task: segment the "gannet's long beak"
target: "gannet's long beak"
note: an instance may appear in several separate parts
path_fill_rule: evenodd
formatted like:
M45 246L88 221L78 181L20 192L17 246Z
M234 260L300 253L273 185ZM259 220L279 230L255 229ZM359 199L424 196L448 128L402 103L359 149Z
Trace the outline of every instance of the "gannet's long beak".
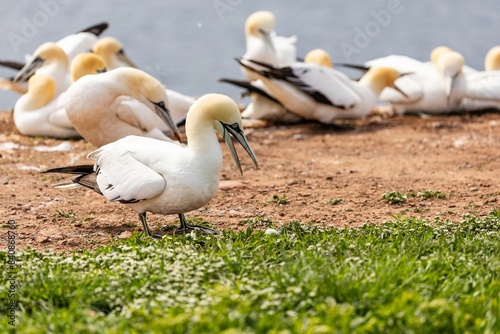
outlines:
M409 96L400 88L394 83L392 86L395 90L402 94L405 98L409 99ZM399 77L401 78L402 77L407 75L414 74L413 72L408 72L404 73L401 73Z
M241 174L243 174L239 158L235 149L234 144L230 135L232 135L242 146L251 158L255 164L258 169L258 162L245 136L243 131L240 127L238 123L228 124L220 122L224 130L222 136L227 145L236 164Z
M170 112L166 107L163 101L158 102L158 103L151 101L154 104L156 112L161 119L171 128L174 133L175 136L178 141L181 142L181 135L170 114Z
M134 68L138 68L135 64L125 53L123 49L120 49L117 54L117 58L129 66Z
M259 29L259 32L263 35L264 39L264 40L271 48L274 54L276 54L276 53L272 39L271 33L268 32L262 29Z
M409 99L409 96L401 89L395 84L394 83L392 87L406 98Z
M37 69L41 67L44 61L42 58L38 56L28 63L14 76L13 81L13 82L17 83L18 82L25 82L34 74Z
M363 65L352 64L344 63L335 63L335 66L337 66L349 68L359 70L365 72L367 72L371 68Z
M445 79L445 92L447 100L447 105L450 106L451 98L451 96L456 79L457 76L455 75L453 76L447 75Z

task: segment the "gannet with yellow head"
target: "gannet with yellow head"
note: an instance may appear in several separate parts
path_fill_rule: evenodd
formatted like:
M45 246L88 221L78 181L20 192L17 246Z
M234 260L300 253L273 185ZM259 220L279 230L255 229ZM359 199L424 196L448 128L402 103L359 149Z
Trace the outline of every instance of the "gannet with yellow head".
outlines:
M245 23L246 51L242 58L262 62L273 65L286 65L296 61L296 49L295 44L296 40L295 36L288 38L276 36L275 29L275 17L273 13L269 11L258 11L251 14L247 19ZM252 73L247 71L243 66L242 71L246 79L250 81L255 80Z
M38 73L31 76L28 83L28 92L19 98L15 105L13 116L15 125L19 132L25 135L32 136L43 136L59 138L68 138L81 137L74 128L68 117L65 109L61 102L64 98L65 92L57 95L56 88L57 86L55 81L51 76L44 74ZM71 65L71 76L74 82L87 74L96 74L104 71L104 62L95 55L89 54L80 54L75 57Z
M180 227L177 232L184 233L197 230L203 233L215 233L214 230L199 226L191 226L187 224L184 213L200 208L210 201L216 194L219 187L219 178L222 161L221 148L215 131L219 132L226 143L239 170L242 171L240 161L236 152L231 136L241 144L257 167L257 160L243 132L240 113L236 104L227 96L216 94L209 94L198 99L188 112L186 123L186 133L189 143L184 147L168 142L145 137L129 136L104 146L88 155L90 159L97 160L94 165L55 168L46 172L52 172L76 174L72 183L88 187L112 201L125 204L137 212L146 234L155 238L162 238L151 232L146 221L146 212L165 215L178 214L180 221Z
M269 93L289 111L305 119L318 121L327 124L331 123L336 119L351 119L364 117L370 112L376 104L381 90L385 87L393 85L394 81L400 76L399 72L393 69L384 67L377 67L369 70L359 82L353 81L344 74L331 68L312 63L295 63L286 67L279 67L258 63L258 67L266 67L266 70L260 70L256 67L247 66L247 68L255 73L261 79Z
M420 68L414 71L409 75L397 80L396 85L405 92L406 97L391 89L387 89L381 94L380 99L391 103L395 112L400 114L409 113L416 113L437 114L448 113L458 109L458 106L465 94L464 59L460 53L445 48L441 48L431 52L431 61Z
M109 70L121 67L131 67L138 68L135 64L126 54L122 43L113 37L103 37L97 41L92 50L92 52L101 56L104 60L106 64L106 68ZM196 99L171 89L165 88L168 96L169 104L168 108L175 124L179 124L183 122L189 109Z
M167 132L180 139L179 133L168 111L168 97L162 84L152 76L138 69L127 67L112 70L97 76L85 76L72 85L65 94L63 103L71 122L79 133L89 142L96 146L102 146L130 135L144 136L162 140L171 141L170 137L163 132Z
M101 38L94 44L92 48L92 52L102 57L104 60L107 69L110 70L120 67L132 67L137 68L133 61L126 55L123 45L119 40L111 36L107 36L102 38Z

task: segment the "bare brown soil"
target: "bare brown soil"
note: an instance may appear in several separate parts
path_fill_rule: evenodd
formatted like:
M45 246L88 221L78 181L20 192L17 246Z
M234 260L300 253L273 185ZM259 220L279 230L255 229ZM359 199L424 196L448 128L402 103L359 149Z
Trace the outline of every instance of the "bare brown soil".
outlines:
M260 162L260 169L256 169L244 151L238 147L245 175L240 176L225 145L221 143L224 154L220 191L208 205L196 211L187 213L187 218L201 218L219 230L237 230L249 227L266 228L265 220L249 222L256 217L268 218L278 226L294 220L329 226L356 226L368 222L378 223L392 219L396 215L432 218L437 216L459 222L464 214L484 215L500 205L500 117L498 113L486 114L423 118L412 116L388 117L374 116L364 120L341 123L337 126L326 126L314 123L246 129L247 137ZM40 170L66 165L90 163L85 156L95 148L82 140L70 141L73 150L66 152L37 152L32 149L6 149L5 144L0 154L1 213L6 231L8 219L17 222L17 246L66 251L92 248L110 242L114 239L128 237L131 231L141 231L141 226L134 211L124 205L110 202L86 188L54 189L52 185L69 180L65 175L40 174ZM0 116L0 144L10 142L25 146L61 144L60 140L23 137L14 129L11 113L3 112ZM381 198L384 193L394 191L419 193L427 190L441 191L447 195L446 199L411 197L403 204L389 204ZM177 224L177 216L148 215L150 226L159 233L172 230ZM275 194L286 204L277 204ZM2 250L7 245L2 237Z

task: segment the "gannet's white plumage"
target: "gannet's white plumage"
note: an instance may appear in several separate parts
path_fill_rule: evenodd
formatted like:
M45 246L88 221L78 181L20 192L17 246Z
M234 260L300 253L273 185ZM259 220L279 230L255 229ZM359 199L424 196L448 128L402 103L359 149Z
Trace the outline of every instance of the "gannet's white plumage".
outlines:
M259 11L250 15L247 19L245 25L246 47L246 51L242 58L245 60L248 59L257 61L272 65L287 65L296 61L296 49L295 44L296 40L296 36L286 37L276 36L275 30L275 17L273 13L269 11ZM251 81L256 79L252 72L247 71L243 66L242 68L243 74L247 80Z
M410 57L401 55L391 55L371 60L365 63L366 68L385 67L390 67L395 69L401 73L405 73L419 71L428 69L424 63L420 61Z
M75 138L80 136L74 128L68 119L64 109L61 105L60 100L54 93L56 89L56 85L51 77L41 74L35 74L29 80L28 92L19 98L15 105L13 115L14 123L19 132L24 135L31 136L44 136L58 138Z
M216 94L209 94L198 99L188 113L186 123L187 147L145 137L129 136L104 146L90 154L88 158L96 160L95 166L81 166L53 169L48 172L79 174L72 182L89 187L102 194L110 201L125 203L137 212L147 234L151 235L146 222L146 212L161 214L178 214L181 221L181 231L185 232L194 229L186 224L184 213L200 208L214 198L219 186L219 177L222 160L222 154L215 130L219 132L227 144L240 171L241 167L230 134L236 138L257 165L257 161L243 133L240 114L237 105L227 96ZM208 234L214 231L197 227Z
M392 89L387 89L380 95L380 100L389 102L393 105L395 112L402 114L408 112L423 112L431 114L437 114L444 113L456 110L462 98L464 97L466 88L465 77L463 73L464 59L459 53L452 51L447 52L443 52L432 59L433 66L427 66L424 64L422 69L413 71L411 74L397 80L396 85L408 96L404 96L398 92Z
M71 63L75 56L81 53L90 51L92 47L96 42L98 38L95 34L87 32L80 32L75 34L69 35L60 40L56 42L56 45L60 47L64 51L67 56L69 62Z
M168 108L171 114L173 122L177 125L185 121L189 108L193 105L196 100L195 98L183 94L174 90L166 88L166 92L168 97Z
M15 105L13 116L15 125L19 132L25 135L34 136L45 136L59 138L69 138L80 137L77 131L75 130L68 117L62 102L64 98L64 92L56 96L56 83L51 76L43 74L34 74L29 80L28 92L19 98ZM104 70L104 64L96 55L90 54L79 54L74 59L71 65L71 76L73 81L77 81L80 78L88 74L96 74Z
M468 111L472 111L488 109L500 109L500 46L495 46L487 54L485 58L485 71L466 74L466 92L461 104L461 109Z
M22 94L26 94L28 87L28 81L31 75L36 72L45 74L51 76L54 80L58 81L57 74L50 72L56 69L58 73L62 68L62 64L58 69L50 68L56 65L49 66L46 64L52 61L47 58L37 59L37 57L46 56L41 54L48 44L44 43L31 55L26 55L26 64L13 61L2 61L0 65L18 69L19 71L14 78L0 78L0 89L9 90ZM68 64L72 63L76 55L90 51L93 45L97 40L99 35L108 27L108 23L100 23L87 28L79 32L67 36L54 43L50 43L55 45L66 54L66 60L61 60L63 58L59 54L57 57L61 58L58 62ZM64 86L60 82L57 86L57 93L64 91ZM21 75L21 70L25 72ZM22 64L21 68L17 67Z
M108 27L108 23L100 23L87 28L81 31L64 37L56 42L56 45L62 49L66 53L69 63L73 63L72 62L75 56L81 53L89 52L94 44L98 40L98 36Z
M295 63L287 67L277 67L267 66L267 70L259 70L249 66L263 82L270 93L275 98L289 111L306 119L313 120L328 124L337 119L351 119L365 117L376 104L380 93L386 86L391 86L399 76L398 72L392 68L379 67L369 70L359 82L355 82L342 73L331 68L311 63ZM261 67L266 64L259 63Z
M164 87L159 81L143 71L129 67L123 67L95 76L87 76L80 79L67 90L63 102L70 120L78 132L89 142L96 146L102 146L127 136L132 135L144 136L167 141L172 141L165 133L173 131L175 136L179 137L178 131L167 110L168 100Z
M286 123L295 123L301 121L302 117L289 112L279 101L273 100L263 95L254 93L250 95L252 100L242 114L242 118L278 121ZM314 49L307 53L304 59L304 63L316 64L327 67L333 68L332 60L328 53L322 49ZM256 80L251 83L253 85L264 91L269 95L270 94L265 85L261 80Z
M121 67L131 67L138 68L135 64L126 54L122 43L115 38L110 36L101 38L97 41L92 50L95 53L101 56L104 60L106 64L106 68L109 70ZM173 121L177 124L183 122L189 109L196 99L171 89L165 89L168 96L169 105L167 107L171 114Z

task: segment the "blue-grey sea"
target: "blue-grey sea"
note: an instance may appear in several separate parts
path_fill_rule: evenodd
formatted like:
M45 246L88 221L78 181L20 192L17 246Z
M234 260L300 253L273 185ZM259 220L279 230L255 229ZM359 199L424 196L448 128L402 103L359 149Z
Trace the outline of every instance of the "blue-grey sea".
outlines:
M25 54L30 54L44 41L54 41L95 23L106 21L111 25L104 34L114 36L123 42L126 51L139 67L156 76L170 88L195 96L213 92L225 93L238 100L240 90L217 82L220 77L240 78L241 73L233 58L242 55L245 49L244 23L247 16L256 10L271 10L276 16L276 30L279 35L297 35L298 56L303 56L312 48L323 48L331 54L334 62L349 62L358 63L389 54L401 54L427 61L429 53L436 45L447 45L462 53L470 66L482 69L484 56L491 47L500 43L500 0L441 0L371 0L314 0L211 0L199 1L177 0L123 0L119 1L89 0L28 0L22 1L0 0L0 59L23 60ZM11 109L19 95L0 90L0 110ZM0 77L13 75L13 71L0 68Z

